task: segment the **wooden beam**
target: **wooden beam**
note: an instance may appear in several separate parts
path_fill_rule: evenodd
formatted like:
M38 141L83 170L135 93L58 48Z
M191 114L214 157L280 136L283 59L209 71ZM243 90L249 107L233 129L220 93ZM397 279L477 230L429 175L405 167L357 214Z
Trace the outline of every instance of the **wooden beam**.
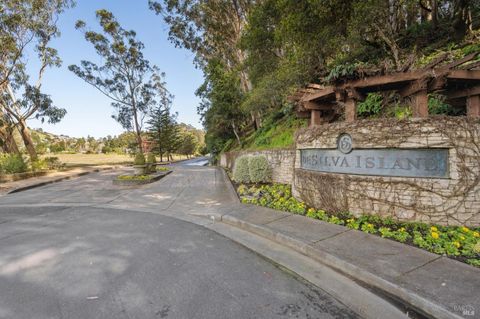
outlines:
M310 83L306 86L309 88L320 89L324 89L325 87L325 86L318 84L312 83Z
M357 118L357 105L356 100L352 98L348 98L345 103L345 118L346 122L354 122Z
M440 75L435 78L428 83L428 90L431 91L437 91L445 87L447 83L446 73L442 75Z
M449 99L453 99L471 96L480 94L480 85L472 87L465 89L452 92L454 93L447 94L447 96Z
M412 116L415 118L419 118L428 117L429 113L428 112L428 95L426 90L422 90L424 91L417 92L413 97L412 102Z
M467 116L470 117L479 118L480 116L480 95L476 95L472 96L469 96L467 99Z
M311 112L309 111L296 111L296 114L297 118L305 119L309 119L311 116Z
M444 61L445 61L449 54L450 53L445 52L440 56L422 68L422 69L426 70L434 68L436 66Z
M303 97L301 101L310 101L320 99L324 99L330 96L334 96L335 93L334 88L335 87L330 86L323 89L316 93L310 94L307 95Z
M310 126L317 126L322 124L323 120L322 121L321 111L317 110L312 110L311 113L311 117Z
M462 66L458 69L463 69L467 70L474 69L480 67L480 61L479 61L465 65Z
M301 103L303 104L303 105L306 110L332 110L334 106L332 104L318 103L311 101L306 101Z
M421 79L414 81L409 84L403 89L399 91L400 96L405 97L410 96L420 91L426 90L427 88L428 82L428 78L421 78Z
M343 87L344 88L348 87L359 88L365 88L375 86L380 86L388 84L393 84L402 82L406 82L416 80L428 74L428 71L422 70L413 71L409 72L378 76L374 76L347 82Z
M365 100L365 95L363 94L355 88L351 87L353 88L347 88L346 91L348 97L351 98L352 98L358 101L362 101Z
M468 55L461 59L455 61L451 63L441 67L441 69L451 69L457 66L459 66L463 64L476 58L476 57L479 53L477 52L475 52Z
M346 95L347 95L345 90L337 90L335 93L335 98L337 102L341 102L345 101Z
M452 70L448 73L447 78L450 79L469 80L479 80L480 82L480 70Z

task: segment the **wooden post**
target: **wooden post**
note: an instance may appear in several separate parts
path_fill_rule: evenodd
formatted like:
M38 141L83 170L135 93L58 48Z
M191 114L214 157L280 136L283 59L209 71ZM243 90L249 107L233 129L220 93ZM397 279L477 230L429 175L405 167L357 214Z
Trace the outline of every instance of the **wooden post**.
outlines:
M355 99L350 97L346 99L345 104L345 121L348 122L354 122L357 118L357 104Z
M474 117L476 118L480 117L480 95L474 95L472 96L468 96L467 99L467 116L470 117Z
M321 111L319 110L311 110L311 120L310 125L311 127L320 125L322 124Z
M417 92L412 98L413 102L412 109L412 115L415 119L416 118L428 117L429 113L428 112L428 97L426 89L421 91Z

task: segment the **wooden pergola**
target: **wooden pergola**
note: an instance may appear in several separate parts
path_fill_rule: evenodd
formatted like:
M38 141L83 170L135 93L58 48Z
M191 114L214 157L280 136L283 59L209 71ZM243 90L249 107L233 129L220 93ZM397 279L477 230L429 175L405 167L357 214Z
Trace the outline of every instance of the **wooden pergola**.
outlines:
M403 98L409 97L412 101L411 106L413 117L428 117L428 93L438 92L446 96L448 103L454 106L466 106L466 115L470 117L480 117L480 61L473 62L480 53L474 53L446 65L439 65L445 60L446 55L439 58L421 69L405 72L399 72L386 75L376 75L354 80L346 80L336 85L324 86L316 84L311 84L295 93L290 100L296 103L296 109L298 117L310 117L310 125L318 125L333 120L337 114L338 105L344 105L345 120L349 122L355 121L357 117L357 103L364 100L368 92L395 91Z

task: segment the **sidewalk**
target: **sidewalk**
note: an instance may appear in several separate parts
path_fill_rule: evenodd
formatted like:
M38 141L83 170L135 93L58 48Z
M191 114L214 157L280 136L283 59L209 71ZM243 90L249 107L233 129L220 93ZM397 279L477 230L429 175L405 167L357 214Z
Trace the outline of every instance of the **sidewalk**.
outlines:
M238 203L210 213L206 217L237 227L291 248L358 281L367 286L378 290L396 300L431 318L480 318L480 269L414 247L345 227L263 207Z
M0 183L0 196L6 194L12 193L41 186L52 183L88 174L105 170L115 169L121 166L103 165L99 166L90 166L76 168L65 171L53 172L43 176L30 178L11 182Z

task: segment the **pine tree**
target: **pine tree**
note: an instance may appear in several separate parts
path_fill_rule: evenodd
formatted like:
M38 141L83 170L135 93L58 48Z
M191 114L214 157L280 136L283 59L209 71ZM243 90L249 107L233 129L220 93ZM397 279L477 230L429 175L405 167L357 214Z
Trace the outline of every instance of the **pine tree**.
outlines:
M161 105L151 111L150 118L147 123L149 126L149 137L153 145L152 151L156 154L160 156L161 161L163 161L163 156L166 155L167 159L171 159L171 154L175 151L178 146L179 140L179 134L176 119L176 114L171 114L169 106Z

